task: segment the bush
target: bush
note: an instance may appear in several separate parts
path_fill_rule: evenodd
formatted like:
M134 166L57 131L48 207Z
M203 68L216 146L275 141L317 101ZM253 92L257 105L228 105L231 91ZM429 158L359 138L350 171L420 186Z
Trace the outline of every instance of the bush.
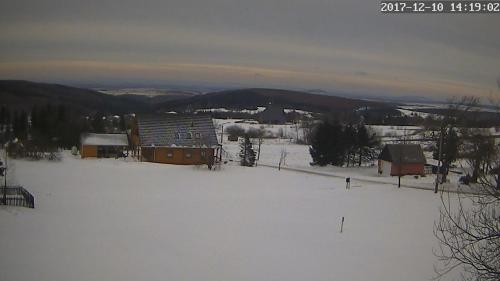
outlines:
M225 133L232 137L243 137L245 134L245 129L242 127L237 125L234 125L230 126L225 129Z
M249 128L246 133L247 134L249 138L262 138L264 136L265 132L263 129L251 128Z

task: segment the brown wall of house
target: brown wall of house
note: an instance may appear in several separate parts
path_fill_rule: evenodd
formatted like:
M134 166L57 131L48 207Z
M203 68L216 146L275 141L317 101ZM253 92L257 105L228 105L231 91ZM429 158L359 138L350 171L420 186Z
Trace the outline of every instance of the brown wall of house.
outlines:
M393 163L391 166L391 176L396 176L400 175L400 171L401 171L401 175L424 175L424 164L406 164L398 165Z
M188 165L206 164L208 160L213 159L214 153L214 149L210 148L172 148L158 147L152 148L146 147L141 149L142 161L161 163L169 164ZM202 157L202 151L206 153L205 157ZM188 156L189 153L191 157Z
M92 157L97 157L97 146L93 145L82 145L80 152L81 156L81 158Z

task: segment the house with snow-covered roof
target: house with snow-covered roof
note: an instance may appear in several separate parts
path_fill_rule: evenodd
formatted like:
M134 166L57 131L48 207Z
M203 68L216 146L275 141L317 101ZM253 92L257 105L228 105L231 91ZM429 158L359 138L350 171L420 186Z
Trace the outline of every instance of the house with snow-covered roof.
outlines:
M137 137L132 137L136 142L139 152L139 159L143 161L170 164L191 165L208 164L210 168L215 160L220 150L220 146L217 139L214 125L211 117L207 115L197 114L150 114L148 115L137 115L136 120L137 130L136 128Z
M124 151L128 149L129 145L127 134L118 133L116 134L107 134L89 133L85 133L81 135L80 142L81 145L80 154L82 158L95 157L100 158L104 158L121 156Z

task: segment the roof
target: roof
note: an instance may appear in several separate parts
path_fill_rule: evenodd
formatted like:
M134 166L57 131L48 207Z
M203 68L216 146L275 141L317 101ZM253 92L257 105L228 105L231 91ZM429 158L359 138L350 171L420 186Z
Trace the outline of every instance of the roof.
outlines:
M110 146L128 146L128 139L126 134L101 134L91 133L81 134L81 144L84 145Z
M137 117L137 122L139 134L140 146L156 146L179 147L213 147L218 145L214 124L211 117L207 115L159 114L154 115L145 115Z
M390 162L397 164L426 164L426 159L423 153L421 146L417 144L387 144L384 148L380 154L378 159Z
M274 105L269 105L265 110L260 113L260 120L264 122L286 122L286 118L283 107L278 106Z

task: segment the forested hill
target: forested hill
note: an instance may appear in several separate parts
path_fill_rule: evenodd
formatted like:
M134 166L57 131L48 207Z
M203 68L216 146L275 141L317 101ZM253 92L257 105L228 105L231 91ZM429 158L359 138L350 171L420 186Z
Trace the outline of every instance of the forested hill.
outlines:
M34 105L41 106L48 104L55 105L63 105L73 111L84 113L90 113L97 112L118 114L132 112L140 112L150 110L150 106L146 103L127 97L115 96L102 93L92 90L66 86L57 84L40 83L27 81L15 80L0 80L0 105L6 106L12 110L22 110L29 111Z
M86 114L91 113L116 114L149 112L179 111L203 108L253 109L259 106L268 106L270 103L288 108L321 113L336 111L350 111L360 108L366 108L388 110L394 106L385 103L354 99L289 90L259 88L223 91L197 95L175 97L175 99L168 95L155 97L154 103L152 97L137 95L111 95L92 90L61 85L17 80L0 80L0 105L5 106L12 110L29 111L36 105L41 106L49 104L54 106L62 105L74 112Z
M235 109L248 109L260 106L265 106L271 103L285 107L315 112L324 112L350 110L363 107L381 108L390 107L389 105L379 102L374 102L356 99L352 99L328 95L313 94L305 92L275 89L255 88L249 89L231 90L204 94L195 96L185 99L177 100L163 103L159 105L159 109L165 110L209 108L217 108L221 107Z

